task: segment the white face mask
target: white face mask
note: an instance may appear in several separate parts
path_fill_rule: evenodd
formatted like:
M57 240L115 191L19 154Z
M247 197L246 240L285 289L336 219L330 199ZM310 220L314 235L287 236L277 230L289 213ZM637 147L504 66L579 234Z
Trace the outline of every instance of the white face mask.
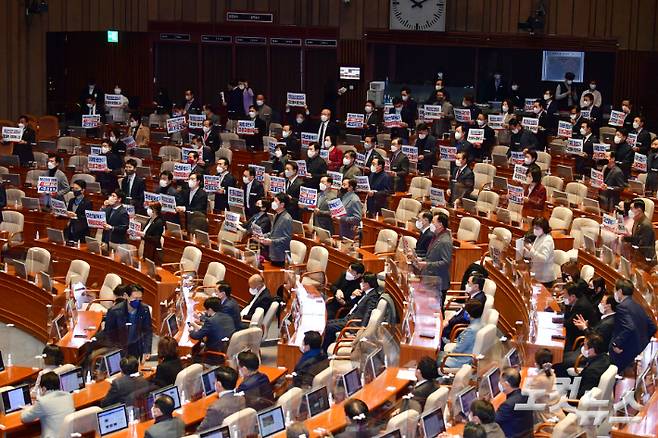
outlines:
M256 117L256 112L254 111L250 111L249 113L249 117L253 119L254 118Z
M505 105L502 106L502 111L504 112L508 112L509 110L509 106Z
M568 85L570 85L574 82L571 80L567 80L566 83Z
M249 177L245 176L244 175L242 179L244 184L248 184L250 182Z
M426 138L427 136L427 134L421 133L423 134L419 134L418 137L418 138L422 140Z
M373 165L371 165L370 169L372 173L376 173L377 169L377 166Z
M138 126L138 122L133 120L134 121L130 121L130 126L133 127L133 128Z
M25 127L25 124L23 123L18 123L18 128L24 129L23 128Z
M442 86L440 85L435 85L435 90L438 91L442 89Z
M519 86L518 88L518 85L513 85L512 84L511 89L514 91L518 90Z
M114 94L121 94L121 90L122 92L121 88L115 88L114 90Z
M348 281L351 281L355 280L355 276L349 271L346 271L345 279Z
M224 169L223 165L219 164L216 167L217 173L219 174L223 173L225 169Z
M572 120L576 120L577 116L577 114L570 114L570 119Z
M520 131L520 129L513 129L510 131L514 134L518 134Z
M618 136L615 136L614 139L614 143L616 144L620 144L622 141L622 137Z
M469 102L463 101L462 104L463 107L467 107L469 106L468 103Z
M321 117L320 117L322 122L327 122L329 118L327 115L321 115Z
M105 154L109 153L111 149L109 148L111 147L102 147L102 153L106 153Z
M314 158L316 156L316 152L313 150L308 150L307 153L308 158Z
M599 303L598 305L598 309L601 314L605 314L605 305L603 303Z
M366 113L371 113L372 111L372 106L365 106L364 110L365 110Z
M458 131L456 131L454 135L455 135L455 140L459 141L460 140L462 139L462 133Z
M401 96L403 101L408 101L409 97L408 95L403 95Z
M87 103L88 108L91 108L95 105L93 103Z
M47 164L48 169L53 169L57 167L56 163L49 161Z
M531 158L527 158L527 156L524 160L524 162L526 165L530 165L532 163L532 159Z
M163 180L161 179L159 183L160 187L164 188L168 186L168 182L167 180Z
M586 135L586 129L582 127L580 129L580 134L584 136Z
M324 143L324 147L326 148L330 148L332 145L331 141L329 141L325 140Z
M467 283L465 286L465 292L467 292L467 293L471 294L472 290L472 285Z
M327 185L323 183L320 183L319 185L320 191L324 191L327 190Z
M421 230L422 228L422 222L421 220L417 220L415 224L417 229Z
M349 158L345 157L344 159L343 157L343 165L346 166L350 166L351 164L351 160Z
M630 111L630 107L626 105L623 105L622 107L622 111L626 113L629 113Z
M591 90L595 90L596 88L596 84L590 84L590 86L589 86Z
M591 101L587 100L588 101L584 101L584 105L583 108L589 108L592 103Z
M281 158L282 156L283 155L281 150L280 149L276 149L274 154L277 158Z
M539 237L543 235L543 230L539 228L534 228L533 231L534 236Z
M431 225L430 223L430 231L434 233L436 232L436 226L433 222Z
M188 185L190 189L192 189L197 187L198 183L196 180L188 180Z
M252 296L254 296L258 294L259 289L257 288L249 288L249 291Z
M541 111L541 107L535 107L534 106L533 111L535 114L539 114Z
M370 143L364 143L364 148L368 150L372 148L372 144Z
M585 349L585 345L581 346L581 354L586 358L590 357L589 356L589 350Z
M186 95L185 98L187 101L191 101L192 100L192 96L190 95Z
M400 148L396 145L391 145L390 150L394 153L398 151L399 149Z
M153 216L153 209L149 207L148 209L147 207L147 215L149 216Z
M264 105L264 101L262 100L257 100L256 103L258 106L262 106Z
M544 94L543 96L544 100L550 100L550 96L551 98L550 94Z
M113 134L111 137L110 135L110 140L113 144L114 143L118 140L117 139Z
M276 210L275 211L279 209L280 205L279 205L278 201L273 201L275 202L272 202L271 206L272 210Z
M289 169L285 170L284 175L285 173L286 178L289 178L293 176L294 174L295 173L291 170L287 170Z
M202 128L204 133L208 133L211 129L210 127L205 126Z
M240 84L239 86L238 84L238 88L241 90L244 90L245 89L245 85L244 84Z
M632 126L633 126L634 129L638 129L639 127L639 123L637 122L633 122Z
M289 137L290 133L290 131L283 131L282 133L282 137L285 138Z
M632 209L628 211L628 217L629 219L633 219L635 216L635 214L633 210Z

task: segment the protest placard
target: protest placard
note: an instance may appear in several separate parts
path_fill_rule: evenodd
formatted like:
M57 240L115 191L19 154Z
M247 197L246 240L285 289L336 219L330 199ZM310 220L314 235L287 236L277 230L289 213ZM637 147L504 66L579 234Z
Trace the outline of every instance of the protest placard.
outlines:
M299 196L299 205L302 205L310 209L314 209L317 204L317 190L303 186L301 186Z
M144 201L145 203L156 202L160 202L160 194L155 193L153 192L145 191L144 194Z
M89 228L99 229L103 229L106 223L106 218L105 211L97 211L85 210L85 214L87 222Z
M414 146L402 145L401 148L402 153L406 155L408 158L410 162L418 162L418 148Z
M128 235L130 240L140 240L141 224L141 223L133 219L132 218L129 222L129 224Z
M272 176L270 178L270 191L273 193L281 193L285 191L285 178L282 177Z
M38 181L37 192L40 193L50 194L57 193L58 187L57 177L42 176L38 176Z
M489 127L495 130L502 129L504 129L503 125L504 121L504 117L503 115L499 115L489 114L488 117L488 123Z
M232 187L228 187L228 204L232 206L244 206L244 193L243 189Z
M189 114L188 117L188 127L191 129L202 129L203 127L203 123L206 118L205 114L199 114L201 115L193 114Z
M235 212L225 211L225 220L223 224L224 231L237 233L240 225L240 214Z
M167 133L172 134L170 133L180 132L186 128L186 121L184 116L177 117L166 119Z
M581 109L581 118L584 119L589 119L591 114L591 110L587 110Z
M162 204L162 212L172 212L172 213L176 211L176 200L175 196L163 194L159 195L161 206Z
M346 128L362 129L364 125L364 122L365 118L364 114L352 113L348 113L347 115L346 124Z
M339 198L335 198L331 200L328 200L328 206L330 210L331 216L335 218L338 218L346 215L346 211L341 199Z
M135 207L133 205L129 204L123 204L124 209L125 209L128 214L129 217L134 217L136 213L135 211Z
M300 177L306 177L307 175L307 170L306 161L304 160L297 160L298 170L297 175Z
M204 183L203 187L206 192L210 193L214 193L219 191L220 187L221 176L217 175L204 175Z
M340 189L342 184L343 174L339 172L331 171L327 171L327 176L332 178L332 183L331 187L333 188Z
M120 107L122 106L123 96L120 94L105 94L105 102L104 102L106 107L111 108L115 108Z
M601 223L602 227L603 228L610 231L615 232L618 230L618 222L617 218L613 216L606 213L603 213L602 224Z
M291 107L304 107L306 104L306 94L304 93L287 92L287 105Z
M236 132L239 135L249 135L247 136L255 135L256 131L255 122L254 120L238 120Z
M466 108L454 108L453 111L454 111L455 119L458 123L466 123L471 122L471 113L470 109Z
M611 111L609 121L609 125L611 126L615 126L620 127L624 125L624 122L627 114L622 111L612 110Z
M88 158L87 167L90 172L98 171L101 172L108 170L107 163L107 157L104 155L89 155Z
M2 129L2 142L19 142L22 138L23 130L22 128L3 126Z
M599 188L603 186L604 182L604 176L603 171L600 171L596 169L592 168L591 171L590 178L590 182L591 186L595 188Z
M642 154L637 152L635 152L634 157L634 161L632 167L636 170L640 172L646 172L647 170L647 155Z
M99 126L101 122L100 117L100 115L82 115L82 117L81 124L82 128L89 129L95 128Z
M567 145L566 150L567 154L580 155L583 153L583 141L584 140L580 139L569 138L567 141Z
M365 154L359 153L357 152L355 161L356 165L361 167L365 166Z
M637 142L637 134L635 133L629 133L626 140L627 144L632 147L635 147Z
M536 134L538 132L539 128L539 122L538 118L528 117L523 117L522 120L522 126Z
M430 187L430 201L432 206L445 206L446 204L445 193L443 189L436 188L434 187Z
M187 163L174 163L173 174L175 180L187 180L191 173L192 165Z
M515 165L520 165L524 164L525 159L525 155L523 151L511 151L510 154L510 162Z
M371 190L370 187L368 176L364 176L356 175L355 178L357 184L356 191L359 192L368 192Z
M605 143L594 143L593 146L593 159L596 160L606 159L607 158L606 154L610 149L610 145L609 145Z
M425 105L424 108L424 120L432 121L441 119L442 106L440 105Z
M573 134L573 127L570 122L566 121L558 121L558 136L560 137L567 138L571 138Z
M513 178L511 178L515 181L522 182L520 183L525 183L527 179L527 170L528 168L522 165L516 164L514 168Z
M51 199L51 212L56 216L58 216L67 217L68 215L67 207L65 202L55 199Z
M264 182L265 167L260 165L253 164L249 164L249 167L254 169L254 170L256 174L255 179L260 182Z
M440 160L449 161L455 161L456 157L457 149L456 147L445 146L441 146L439 147L440 151Z
M133 149L137 147L137 144L135 140L132 136L128 136L121 139L121 140L125 145L127 149Z
M508 201L515 204L519 205L523 204L524 190L522 186L508 185Z
M392 114L384 114L384 126L387 128L396 128L400 127L402 122L401 115L396 113Z
M535 98L525 98L524 103L524 111L527 112L532 112L533 110L534 104L537 99Z
M306 149L312 143L317 143L318 141L318 133L305 132L301 132L301 137L300 141L301 141L302 148Z
M468 132L467 141L472 144L481 144L484 140L484 129L469 129Z

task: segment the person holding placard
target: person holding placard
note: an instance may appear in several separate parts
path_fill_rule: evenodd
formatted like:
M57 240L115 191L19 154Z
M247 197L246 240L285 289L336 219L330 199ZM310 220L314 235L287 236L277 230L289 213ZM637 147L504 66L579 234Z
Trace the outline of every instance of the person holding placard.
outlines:
M420 173L429 174L437 161L436 154L437 151L436 146L436 138L429 134L429 128L427 124L422 123L417 126L417 139L415 145L418 150L418 170Z
M283 144L277 144L271 159L272 163L272 171L277 175L282 175L285 169L285 164L287 163L288 159L286 146ZM291 132L287 131L289 133Z
M632 232L624 235L623 240L628 243L640 253L645 262L652 266L656 264L655 237L651 221L645 214L645 202L641 199L636 199L631 204L629 211L629 216L633 221Z
M581 111L589 111L589 116L583 118L589 119L594 124L593 128L594 132L598 135L598 130L602 116L600 105L595 102L595 96L591 93L585 92L581 100Z
M426 99L424 103L430 105L432 105L435 101L437 91L441 91L445 90L444 85L443 79L442 78L438 78L435 82L435 86L429 94L427 99Z
M463 96L462 104L462 108L470 110L470 121L466 122L461 122L460 125L466 128L475 125L477 117L481 112L480 108L475 105L475 100L473 95L467 94Z
M373 100L367 100L364 109L365 113L364 120L364 125L362 133L363 138L370 135L372 136L376 136L381 120L378 114L375 110L377 106Z
M213 125L212 121L209 119L205 119L202 124L202 131L201 140L204 146L209 148L213 152L217 152L222 144L219 133L219 128Z
M496 135L493 129L488 126L488 116L482 113L477 116L476 124L477 122L477 128L484 130L484 141L479 145L475 144L474 150L476 154L474 158L473 156L474 161L482 161L486 157L490 157L492 149L495 143L496 139Z
M531 273L534 273L535 279L548 288L552 287L553 283L556 278L554 267L554 255L555 247L548 220L543 217L535 217L532 222L532 227L534 240L524 242L524 255L531 260Z
M633 122L637 114L632 107L634 106L632 100L628 98L621 100L621 111L626 115L624 119L623 126L627 131L631 131Z
M599 160L598 166L601 170L605 165L604 174L604 183L600 188L600 202L603 208L610 212L615 207L619 201L621 191L626 187L627 181L621 168L617 165L616 152L612 151L607 153L607 159Z
M354 239L356 232L355 232L361 222L363 211L363 205L358 195L355 193L357 184L355 179L343 179L340 191L340 198L344 207L346 214L339 218L340 231L340 235L350 239Z
M335 138L339 135L339 129L337 125L331 118L332 113L330 109L325 108L321 111L320 118L320 122L316 132L317 132L318 136L318 141L323 141L328 136Z
M253 105L248 107L247 120L253 121L255 126L255 131L254 135L245 135L245 143L249 151L263 151L263 136L267 134L267 130L265 121L258 116L257 108Z
M126 96L122 94L122 90L117 83L113 90L115 95L120 97L115 101L114 101L113 105L108 107L107 103L105 108L109 108L109 112L112 117L112 123L121 123L126 121L127 117L127 112L129 104L129 100Z
M282 156L277 158L281 159L284 158L284 163L288 158L295 159L301 159L301 145L299 139L299 135L295 132L290 124L287 124L282 127L282 135L281 142L285 144L282 146L278 146L281 150ZM283 170L283 165L281 168L281 173ZM276 155L276 149L275 152Z
M83 180L75 180L71 186L71 190L74 196L69 201L67 207L69 222L64 230L64 234L67 241L84 242L89 230L85 213L86 210L93 210L93 206L91 201L85 197L86 182Z
M555 98L558 103L560 108L564 109L578 104L578 94L576 86L573 82L575 78L575 74L572 72L565 72L565 80L562 82L557 84L555 94Z
M177 211L183 211L186 213L188 229L191 233L198 229L206 231L208 226L206 218L208 207L208 196L206 191L202 188L203 180L203 175L196 173L191 173L187 182L189 189L183 193L181 197L182 201L182 206L176 206Z
M511 119L516 117L515 112L515 108L513 103L511 99L506 99L502 101L501 110L501 114L503 117L502 125L502 129L496 128L495 132L498 140L498 144L503 145L509 145L510 143L511 134L509 130L509 123Z
M284 174L286 179L284 193L288 196L287 211L294 220L301 220L301 212L299 206L300 187L302 186L302 179L298 177L298 164L294 161L286 162Z
M378 151L375 149L377 145L375 136L367 136L364 140L364 166L367 172L369 170L372 163L372 159L376 157L381 157Z
M330 209L328 203L331 200L336 198L336 193L331 187L333 183L333 179L328 176L324 176L320 179L317 203L317 205L313 213L313 225L329 231L333 236L334 232Z
M627 143L628 131L624 128L618 128L615 133L613 149L615 155L616 163L623 172L625 180L627 181L630 175L632 166L634 159L634 152L632 147Z
M526 206L531 209L538 210L543 212L547 196L546 188L541 183L542 177L542 173L538 166L537 167L529 169L527 175L528 174L526 195L524 199Z
M129 122L128 135L132 137L135 141L138 147L143 148L148 147L150 139L150 128L141 122L141 114L138 112L133 112L130 116Z
M48 167L47 176L51 177L55 177L57 180L57 191L53 197L59 200L63 200L64 195L70 191L69 183L65 173L60 169L62 158L53 153L49 153L47 167Z
M637 135L635 146L633 148L634 151L642 154L647 155L650 148L651 140L651 135L649 131L645 129L646 118L643 116L636 116L634 118L632 126L635 134Z
M204 174L209 174L209 168L215 160L215 154L213 150L208 146L204 145L202 136L195 136L192 140L190 146L197 152L199 156L198 164L204 168Z
M523 127L518 119L514 118L510 120L509 125L511 133L510 144L510 148L508 151L508 158L512 151L520 152L526 150L538 150L538 140L535 134Z
M401 120L400 127L390 128L391 138L401 137L407 143L409 136L409 127L413 127L416 119L410 109L405 106L401 98L395 97L393 100L393 108L389 109L389 114L399 114Z
M390 173L393 177L393 190L396 192L407 192L406 183L406 178L409 173L409 159L401 150L400 139L393 139L391 143Z
M537 99L542 101L543 107L549 115L553 116L558 113L559 107L558 109L558 104L554 98L554 92L550 89L546 89L543 95L543 99Z
M579 132L579 136L583 141L583 152L580 159L576 159L576 175L590 175L590 170L594 165L593 160L593 152L594 144L598 143L598 139L593 132L593 121L584 118L580 124Z
M307 177L306 187L317 189L319 186L319 181L322 176L325 175L328 169L327 162L322 158L319 155L320 146L316 143L311 143L308 148L307 152L306 167Z
M539 170L541 174L541 169L536 162L538 156L537 151L533 150L525 150L524 153L524 161L523 165L527 168L527 172L528 176L533 170Z
M103 210L105 213L106 221L102 235L102 241L108 248L127 243L127 233L129 225L129 216L127 211L123 205L125 201L125 194L119 190L114 190L104 204Z
M206 174L206 161L203 160L198 151L195 150L188 153L186 162L191 165L191 174L196 173L202 175Z
M175 197L177 205L182 203L178 191L172 186L173 178L173 174L169 171L166 170L160 173L160 178L158 188L156 194L171 196ZM174 223L179 224L180 222L179 216L177 212L163 212L162 214L165 221L168 221Z
M309 119L310 112L307 106L305 105L302 110L292 112L289 106L286 105L286 109L285 111L286 115L287 123L291 128L297 138L301 138L301 132L312 132L313 128L312 129L310 118Z
M456 155L455 164L454 169L453 167L450 183L450 188L446 190L446 194L450 199L451 204L455 204L464 197L469 197L474 187L474 174L468 165L468 153L464 151L458 151Z
M352 150L345 151L342 161L342 165L339 170L339 171L343 176L344 179L351 179L357 176L361 176L362 174L361 170L356 164L356 152Z
M125 175L121 183L121 189L126 195L126 200L135 207L135 212L142 215L145 211L144 206L144 199L145 183L144 179L136 174L137 162L131 158L126 160L124 168Z
M338 171L342 165L343 153L336 145L337 141L335 137L326 136L323 144L323 148L328 150L328 162L327 166L329 171Z
M538 130L536 134L538 142L538 150L546 150L548 135L556 135L555 128L557 124L554 116L546 110L546 105L543 101L538 99L534 102L534 106L533 110L538 120Z
M455 128L454 139L454 146L458 152L466 152L470 158L471 156L473 145L467 141L467 128L459 125Z
M230 167L230 163L228 159L224 157L217 159L216 171L216 175L220 177L219 186L219 191L215 193L215 199L213 211L217 214L221 213L229 209L228 200L228 187L235 187L236 183L235 179L229 171Z
M432 127L432 134L435 138L442 139L445 133L449 133L451 128L451 123L454 118L454 111L453 106L445 89L441 89L436 91L434 100L431 104L436 105L440 105L441 107L440 119L434 121Z
M18 142L14 142L13 154L18 155L21 166L26 167L30 162L34 161L34 158L32 148L36 143L36 133L29 124L27 116L22 115L18 118L17 127L22 129L22 133L21 138Z
M652 141L651 146L649 152L647 156L647 174L645 186L645 192L655 192L658 188L658 138Z
M392 193L393 189L392 179L389 174L384 171L384 159L377 157L373 159L371 166L371 172L368 179L369 180L370 190L367 194L367 213L370 217L374 217L380 213L382 208L387 207L388 196Z
M249 219L260 210L256 206L256 202L265 196L263 184L260 181L256 180L256 170L252 167L248 167L243 172L243 177L242 179L243 185L245 214Z
M290 243L292 236L292 218L286 210L289 199L287 195L282 193L277 193L275 196L271 206L275 213L273 222L271 232L266 234L259 240L261 244L269 247L269 255L272 266L283 267L285 264L285 254L290 248Z
M143 257L149 259L158 265L161 263L162 259L160 255L162 249L161 240L165 227L165 222L161 214L162 207L159 202L154 202L147 207L146 212L149 219L143 229L139 232L139 236L141 237L144 244L143 253Z
M509 96L511 102L514 107L519 108L523 108L525 100L525 94L520 90L519 81L515 80L512 80L510 85Z
M185 104L183 108L183 115L194 114L201 114L201 105L195 98L195 94L191 89L187 89L184 96L185 100Z

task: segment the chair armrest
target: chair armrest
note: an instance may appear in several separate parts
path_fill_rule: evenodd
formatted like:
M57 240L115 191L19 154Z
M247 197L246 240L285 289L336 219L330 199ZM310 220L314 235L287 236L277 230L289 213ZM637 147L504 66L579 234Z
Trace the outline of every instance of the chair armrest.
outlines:
M541 423L540 423L535 429L534 434L535 437L541 436L537 434L539 434L548 438L550 438L553 429L556 423L545 422ZM550 431L549 431L545 429L550 429Z
M574 340L573 345L571 351L577 351L576 349L579 344L584 342L585 338L585 336L579 336Z
M579 367L580 363L584 358L585 357L581 354L579 354L574 364L574 367L573 367L576 372L578 372Z
M324 286L326 286L327 280L325 271L315 270L317 271L310 271L302 273L300 277L300 281L307 277L311 276L312 275L321 274L322 276L322 282Z
M341 347L342 348L347 347L351 347L353 344L354 338L351 338L347 339L339 339L335 342L334 347L332 354L336 357ZM337 357L341 357L343 356L339 356Z
M175 276L179 276L188 273L192 273L196 274L196 271L190 270L178 270L180 271L175 271L174 274Z
M174 266L180 266L181 263L179 262L173 262L169 263L163 263L162 262L161 267Z
M383 252L379 253L375 253L375 254L378 258L387 257L393 257L398 253L396 252Z
M449 335L450 342L454 342L458 335L465 330L468 326L468 324L456 324L451 331L450 336Z
M443 375L448 373L445 370L445 364L446 360L450 357L467 357L471 358L473 362L474 367L477 363L477 358L475 354L461 353L449 353L444 356L440 365L439 368Z
M92 304L96 303L101 304L104 302L114 303L114 300L112 299L95 299L88 303L87 304L86 311L89 311Z
M362 249L369 252L374 252L375 245L364 245L360 247Z

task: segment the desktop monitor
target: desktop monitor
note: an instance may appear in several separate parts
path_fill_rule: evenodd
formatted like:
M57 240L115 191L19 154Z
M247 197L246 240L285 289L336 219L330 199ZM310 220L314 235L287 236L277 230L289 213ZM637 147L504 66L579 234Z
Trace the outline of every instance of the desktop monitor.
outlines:
M359 368L355 368L342 376L343 384L348 398L351 396L362 388L362 383L359 374Z
M477 398L477 388L472 386L468 386L470 387L465 388L462 392L458 394L458 398L460 406L460 410L463 416L467 417L470 411L471 405Z
M2 354L0 351L0 372L4 371L5 369L4 361L3 360Z
M204 396L207 396L212 394L216 391L215 384L216 381L215 368L213 368L203 373L201 377Z
M397 430L390 431L376 437L377 438L403 438L399 429L395 429Z
M160 282L160 276L158 275L155 263L151 260L147 258L144 258L143 260L146 267L147 275L151 278L155 279Z
M53 289L52 279L49 274L43 271L41 271L40 273L39 271L39 276L42 289L49 293L52 293Z
M422 417L421 421L421 425L423 432L423 436L426 438L435 438L440 434L446 431L444 419L442 410L439 408Z
M60 381L60 389L70 393L79 390L83 389L85 386L84 373L82 367L78 367L66 372L59 375Z
M283 410L281 406L277 406L261 412L257 414L257 420L260 436L264 438L272 436L280 432L285 430L285 422Z
M60 313L53 321L51 327L51 336L55 338L59 341L65 336L68 331L67 321L65 313Z
M14 267L16 277L24 279L28 279L26 265L24 262L17 260L13 260L11 261Z
M178 325L176 315L177 314L173 313L169 315L168 315L165 320L165 326L169 336L173 337L177 334L178 330Z
M360 80L361 74L361 68L359 67L339 66L339 75L341 80Z
M157 390L150 393L147 398L147 406L146 413L150 419L151 413L151 409L153 406L155 401L162 395L168 395L173 399L174 403L174 409L179 409L181 406L181 402L179 393L177 385L170 385Z
M21 410L22 407L31 405L31 398L28 384L24 384L14 388L3 391L0 393L0 397L2 402L2 407L4 414L7 414Z
M40 211L41 207L40 206L40 200L39 198L27 197L22 197L21 199L21 203L22 207L24 210L33 211Z
M228 426L221 426L211 429L209 429L199 434L199 438L230 438L230 431Z
M64 244L65 242L63 231L58 229L48 228L47 229L47 237L49 242L58 243Z
M305 398L307 410L310 418L330 408L328 396L328 391L326 386L321 387L316 389L305 394Z
M487 383L489 389L489 393L492 398L496 397L500 392L499 384L500 378L500 369L497 367L485 373L485 379Z
M117 253L119 257L121 263L135 268L135 261L133 255L134 249L121 246L117 246Z
M121 372L120 364L121 358L121 350L117 350L104 355L105 368L109 377L117 374Z
M516 348L512 348L505 356L505 360L506 360L508 366L518 368L520 367L520 359L519 354Z
M98 429L101 437L123 430L128 428L128 420L125 403L120 405L107 408L97 414Z
M87 249L89 253L98 254L102 254L101 243L100 241L94 238L87 236L85 238Z
M367 381L372 381L382 373L386 368L386 357L384 352L382 348L379 348L369 355L366 361Z

